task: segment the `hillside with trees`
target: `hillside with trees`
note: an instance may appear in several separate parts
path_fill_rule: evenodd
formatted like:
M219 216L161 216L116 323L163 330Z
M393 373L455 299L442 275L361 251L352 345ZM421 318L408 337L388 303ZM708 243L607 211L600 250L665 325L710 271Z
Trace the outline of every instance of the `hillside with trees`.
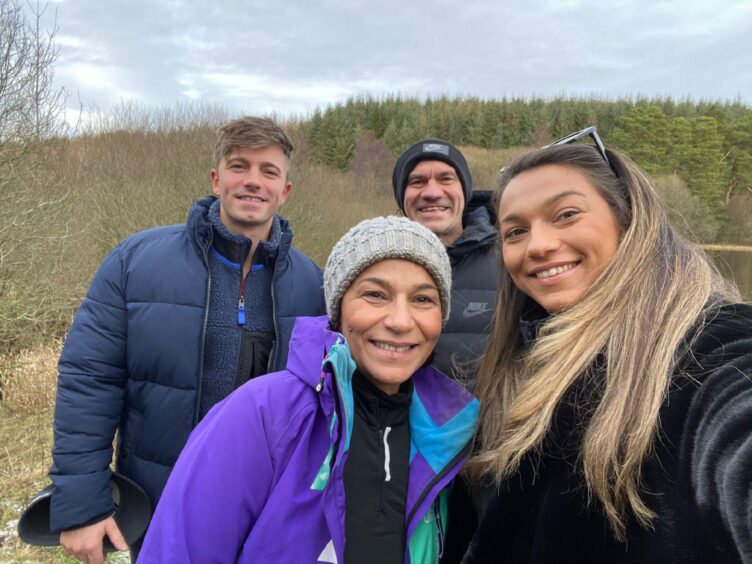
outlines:
M676 220L691 238L704 243L719 241L742 244L752 239L752 108L739 102L676 100L669 98L628 98L613 100L594 98L523 99L431 98L424 100L396 97L381 98L357 98L317 111L303 124L308 134L312 156L319 162L340 170L350 170L360 140L366 133L381 141L395 156L420 138L439 137L458 145L494 149L541 146L588 125L595 125L608 146L624 152L651 174L670 205Z

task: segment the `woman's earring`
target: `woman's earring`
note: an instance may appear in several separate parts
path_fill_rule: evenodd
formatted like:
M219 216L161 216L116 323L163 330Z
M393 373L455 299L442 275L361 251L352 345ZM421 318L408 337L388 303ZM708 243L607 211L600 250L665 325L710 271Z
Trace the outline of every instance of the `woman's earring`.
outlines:
M352 327L348 327L348 333L352 333L353 332L353 328Z

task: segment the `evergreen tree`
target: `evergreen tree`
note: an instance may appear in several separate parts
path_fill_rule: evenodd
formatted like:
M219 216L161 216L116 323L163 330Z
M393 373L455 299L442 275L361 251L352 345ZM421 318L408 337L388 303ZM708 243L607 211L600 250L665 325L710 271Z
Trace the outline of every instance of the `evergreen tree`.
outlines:
M723 149L723 139L715 119L708 116L699 116L690 120L692 128L692 149L691 156L686 165L687 171L685 180L692 193L701 198L720 219L725 218L724 204L725 188L724 176L725 164Z
M668 151L671 140L671 131L668 120L660 107L656 106L637 107L629 111L619 120L619 124L610 137L610 143L629 155L632 159L650 173L661 173L668 172L672 169L667 164Z
M728 153L729 179L725 197L726 204L736 194L752 196L752 114L748 114L735 122L733 126L729 128L728 139L730 149Z

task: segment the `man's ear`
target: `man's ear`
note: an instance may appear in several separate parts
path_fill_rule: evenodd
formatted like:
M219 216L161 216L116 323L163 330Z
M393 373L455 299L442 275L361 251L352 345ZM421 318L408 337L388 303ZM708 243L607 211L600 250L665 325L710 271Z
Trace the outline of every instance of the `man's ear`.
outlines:
M219 196L220 194L219 181L219 177L218 173L216 169L212 168L210 172L210 177L213 195Z
M281 196L281 200L280 205L284 203L292 190L292 183L288 182L287 183L283 189Z

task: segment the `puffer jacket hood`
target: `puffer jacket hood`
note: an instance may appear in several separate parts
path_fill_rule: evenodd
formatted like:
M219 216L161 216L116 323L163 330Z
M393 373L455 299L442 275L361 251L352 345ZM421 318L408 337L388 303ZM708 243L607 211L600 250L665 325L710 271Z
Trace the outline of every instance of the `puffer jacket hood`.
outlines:
M494 246L497 242L498 234L496 226L497 216L492 204L493 192L482 190L476 190L463 215L463 223L464 227L462 235L446 249L451 259L462 257L477 250Z

